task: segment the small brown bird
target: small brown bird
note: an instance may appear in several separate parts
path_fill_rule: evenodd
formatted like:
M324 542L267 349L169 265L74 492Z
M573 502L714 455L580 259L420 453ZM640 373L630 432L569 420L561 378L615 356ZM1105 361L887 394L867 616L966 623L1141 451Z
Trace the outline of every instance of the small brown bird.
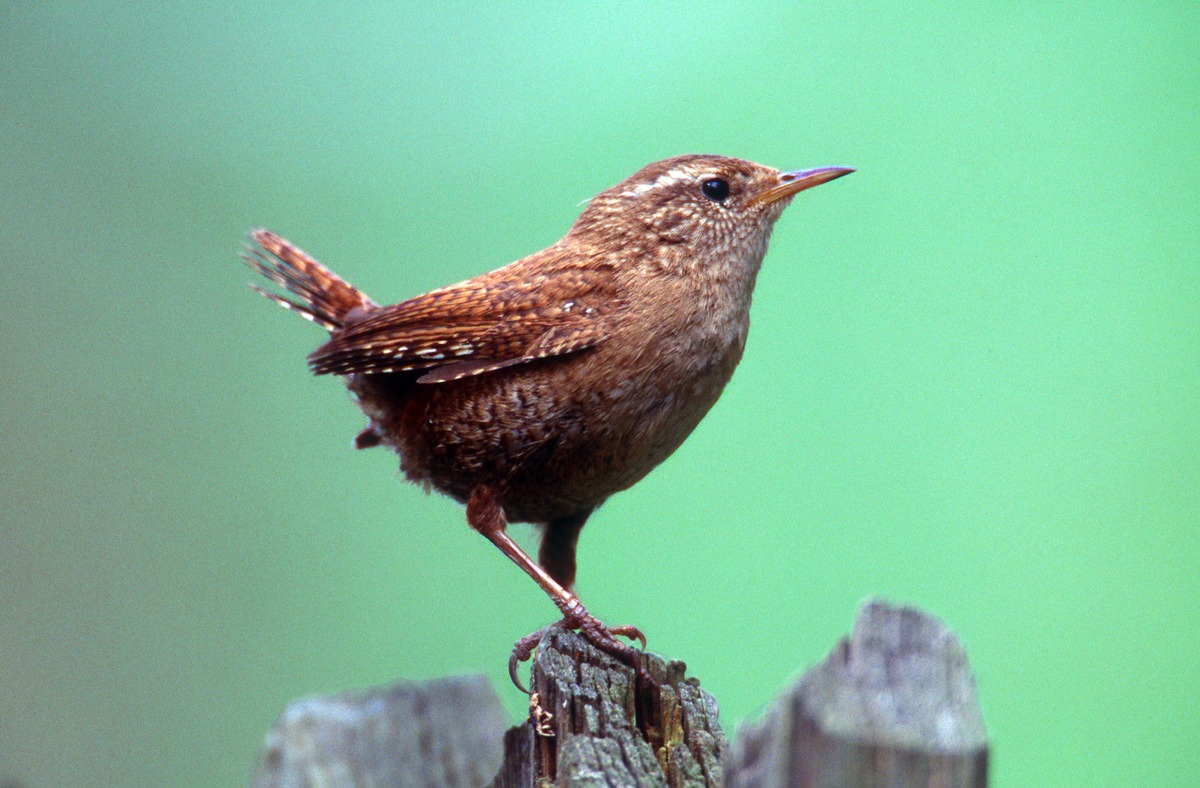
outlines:
M384 444L397 452L407 478L465 503L468 522L534 579L562 611L564 625L578 630L599 647L632 663L634 650L615 635L644 639L635 627L606 627L587 612L574 592L576 539L589 516L607 497L636 483L677 449L715 402L741 359L747 336L752 292L774 223L796 193L853 172L840 166L786 173L736 158L689 154L653 163L592 199L566 235L552 246L494 271L390 306L381 306L284 239L263 229L251 233L257 247L244 256L250 267L296 296L296 301L254 287L266 297L330 330L331 338L308 357L313 373L342 375L369 421L354 443L360 449ZM505 533L509 521L532 522L542 529L537 563ZM530 655L540 632L516 643L509 668L516 683L516 663Z

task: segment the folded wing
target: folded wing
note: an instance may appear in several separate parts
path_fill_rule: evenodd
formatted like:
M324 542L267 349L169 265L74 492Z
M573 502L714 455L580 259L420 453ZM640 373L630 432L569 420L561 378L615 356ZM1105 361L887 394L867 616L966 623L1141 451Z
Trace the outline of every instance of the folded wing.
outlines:
M333 332L331 339L308 358L314 374L378 374L421 371L420 383L442 383L555 356L579 352L599 344L609 338L612 313L620 301L599 293L596 272L551 258L540 260L539 273L528 279L505 269L422 295L405 302L375 310ZM554 247L539 255L555 255Z

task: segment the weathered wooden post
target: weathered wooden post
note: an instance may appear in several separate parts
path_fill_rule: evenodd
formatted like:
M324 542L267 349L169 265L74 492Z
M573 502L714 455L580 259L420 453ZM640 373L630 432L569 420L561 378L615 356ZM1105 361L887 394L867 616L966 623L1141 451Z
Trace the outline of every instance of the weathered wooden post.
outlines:
M956 636L941 621L917 610L871 600L860 608L851 636L842 640L822 663L808 671L778 697L762 719L739 729L736 745L725 765L729 788L773 788L777 786L887 786L951 788L986 786L989 747L967 657Z
M716 701L685 674L685 665L646 654L644 665L653 685L639 685L631 668L596 650L576 634L553 629L543 640L532 664L530 715L505 733L505 715L495 693L482 677L447 679L297 701L288 707L267 736L253 783L257 786L373 785L538 787L543 786L729 786L733 788L773 788L777 786L986 786L988 745L965 653L952 632L939 621L917 610L870 601L861 607L852 633L827 658L779 696L761 720L744 726L731 749L719 725Z

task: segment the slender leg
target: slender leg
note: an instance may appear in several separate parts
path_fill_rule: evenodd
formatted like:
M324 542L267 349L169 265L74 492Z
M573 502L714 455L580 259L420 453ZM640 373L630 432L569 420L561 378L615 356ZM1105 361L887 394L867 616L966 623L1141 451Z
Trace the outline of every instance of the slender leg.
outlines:
M597 647L629 664L637 666L636 653L632 647L618 640L616 634L638 639L644 649L645 637L636 628L627 626L608 628L589 613L575 594L565 588L513 541L506 531L507 524L502 507L494 489L486 485L479 485L473 491L467 506L467 518L470 525L494 544L536 582L558 607L563 616L562 625L577 630ZM541 630L517 641L510 662L510 674L515 684L524 690L516 675L517 662L528 659L545 630Z
M552 520L543 527L538 557L538 564L566 589L573 591L576 571L576 546L579 534L590 514L590 509L574 516Z

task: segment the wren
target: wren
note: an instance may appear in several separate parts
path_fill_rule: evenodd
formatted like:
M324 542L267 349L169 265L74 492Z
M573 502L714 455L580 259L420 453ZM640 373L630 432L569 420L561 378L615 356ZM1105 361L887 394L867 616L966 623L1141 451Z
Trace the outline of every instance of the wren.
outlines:
M563 625L577 630L599 647L632 664L636 652L616 635L645 640L635 626L607 627L589 614L573 591L578 534L593 511L610 496L635 484L676 450L715 403L742 356L747 337L752 291L776 220L798 192L853 172L844 166L785 172L739 159L710 155L685 155L654 163L591 199L568 233L555 244L500 269L384 307L276 234L257 229L245 260L256 271L294 295L294 300L251 286L266 297L329 330L331 338L308 357L313 373L341 375L369 421L354 443L360 448L384 445L396 451L407 479L465 502L467 522L533 578L561 610ZM536 562L506 534L507 522L530 522L541 528L541 542ZM529 657L541 632L518 640L509 665L515 683L517 662Z

